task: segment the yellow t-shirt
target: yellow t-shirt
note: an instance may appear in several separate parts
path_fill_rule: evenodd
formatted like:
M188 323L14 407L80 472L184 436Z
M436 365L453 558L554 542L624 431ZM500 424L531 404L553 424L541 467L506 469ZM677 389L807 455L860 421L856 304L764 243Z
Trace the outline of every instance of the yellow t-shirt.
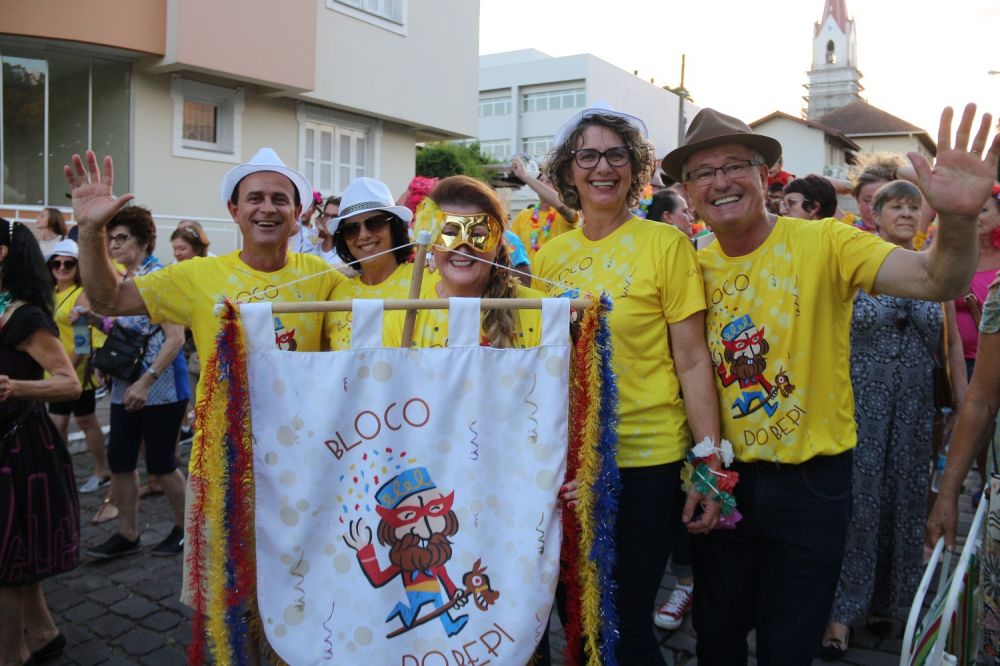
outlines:
M221 322L213 307L225 297L238 302L274 301L328 301L335 287L346 278L317 256L290 252L286 265L278 271L268 272L254 270L242 261L238 250L224 256L194 259L170 265L134 279L153 323L172 322L190 329L200 358L206 363L211 355ZM292 351L320 351L324 346L323 313L288 313L275 316L275 335L279 348ZM200 453L200 438L196 437L192 445L191 466L192 470ZM208 374L202 371L197 395L204 395L202 383Z
M854 298L859 288L872 294L874 281L884 259L897 246L832 218L814 221L780 218L764 243L750 254L736 258L724 255L717 240L698 252L709 306L706 324L708 343L715 367L723 436L733 443L737 459L800 463L818 455L832 455L851 449L856 443L853 397L849 367L850 345L849 336Z
M448 310L438 309L418 310L411 346L420 348L437 347L446 347L448 340ZM541 341L541 310L514 310L516 340L514 348L524 348L538 346ZM405 314L401 311L386 312L385 319L384 345L398 347L401 343ZM436 287L440 279L440 273L434 272L426 275L422 283L420 299L440 299ZM544 293L517 284L515 298L545 298ZM489 346L485 331L480 328L481 346Z
M548 241L557 236L574 229L575 224L566 220L552 207L540 211L537 204L521 210L511 224L511 231L517 235L523 243L530 259L534 258L535 253ZM537 210L537 220L532 219Z
M619 437L618 464L622 467L645 467L682 460L692 444L679 383L669 346L668 324L679 322L706 308L701 273L692 244L685 235L672 226L633 217L606 237L592 242L578 229L551 240L536 257L533 268L535 276L557 282L591 295L607 292L614 302L609 321L614 348L613 366L618 379L619 401ZM561 294L565 289L536 280L534 286L553 295Z
M413 272L413 264L404 263L399 265L387 279L376 285L368 285L361 281L359 275L337 284L330 299L337 301L359 299L404 299L408 297L410 284ZM332 312L326 318L326 330L331 350L345 350L351 347L351 330L352 314L348 312Z
M74 353L74 338L72 326L69 321L69 316L78 299L84 293L82 287L75 285L61 291L55 291L55 306L54 319L58 327L60 340L67 356L72 360ZM77 376L84 390L96 389L96 383L93 377L93 371L88 378L87 366L88 360L87 356L83 356L78 361L76 365ZM91 347L96 348L103 344L104 334L96 329L90 327L91 337Z

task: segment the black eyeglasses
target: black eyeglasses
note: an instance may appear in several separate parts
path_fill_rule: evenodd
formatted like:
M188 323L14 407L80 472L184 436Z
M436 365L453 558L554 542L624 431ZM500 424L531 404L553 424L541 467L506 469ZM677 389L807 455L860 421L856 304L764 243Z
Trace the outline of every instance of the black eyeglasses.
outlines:
M127 234L117 234L119 235L109 236L108 239L109 244L123 244L129 241L133 237Z
M341 222L339 229L346 239L356 238L360 233L362 223L369 233L375 233L383 229L392 221L392 215L385 215L368 218L362 221L350 222Z
M595 149L585 148L571 151L575 161L578 166L585 169L595 168L603 156L610 165L616 167L623 166L629 162L630 158L628 150L623 146L617 146L602 152Z
M749 173L751 168L762 165L763 162L756 160L739 160L727 163L719 167L707 167L690 172L687 175L686 181L693 181L700 185L705 185L713 181L717 172L722 171L725 176L730 179L736 179L744 177Z
M73 259L68 259L62 260L56 259L49 262L50 268L55 269L71 269L77 266L77 260Z

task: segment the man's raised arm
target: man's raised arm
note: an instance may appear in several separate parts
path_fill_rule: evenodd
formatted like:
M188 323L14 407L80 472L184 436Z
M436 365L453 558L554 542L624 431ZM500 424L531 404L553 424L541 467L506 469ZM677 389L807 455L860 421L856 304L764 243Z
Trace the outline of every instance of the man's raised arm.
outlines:
M94 311L107 315L122 315L147 314L146 307L137 288L131 281L122 283L115 271L107 250L106 228L108 221L135 196L128 194L116 198L113 194L114 170L111 156L105 156L102 171L92 150L85 153L86 163L77 153L72 156L72 165L64 166L64 174L71 189L74 217L79 229L78 239L80 276L86 294Z
M990 113L984 114L970 149L969 141L976 113L976 104L967 104L952 145L951 134L953 111L950 106L944 109L939 128L937 156L933 168L920 154L907 153L917 174L917 183L926 201L939 214L939 226L935 241L929 252L897 250L887 256L876 278L875 289L878 293L924 300L945 301L954 298L969 285L977 263L977 215L990 193L1000 156L1000 135L996 135L986 151L991 121Z

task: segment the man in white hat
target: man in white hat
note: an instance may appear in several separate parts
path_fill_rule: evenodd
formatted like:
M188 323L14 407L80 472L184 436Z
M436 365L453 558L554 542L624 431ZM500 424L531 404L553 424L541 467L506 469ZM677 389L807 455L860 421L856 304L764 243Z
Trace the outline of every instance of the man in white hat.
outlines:
M717 238L698 253L708 304L706 334L715 369L723 436L733 443L740 480L734 491L743 519L734 528L694 537L693 560L695 577L694 618L700 664L746 664L748 631L755 628L758 663L809 664L819 650L841 566L851 508L852 454L856 439L849 361L849 333L854 295L860 290L922 300L944 301L955 297L969 282L976 263L976 216L990 190L1000 154L1000 138L987 150L991 116L985 114L973 139L974 104L965 109L952 145L950 108L943 113L934 168L918 154L910 153L924 198L940 215L939 235L929 253L905 250L832 219L808 221L775 217L765 207L769 167L778 161L782 148L776 140L754 133L743 121L705 108L693 120L683 144L663 158L663 171L684 185L690 202Z
M111 157L105 157L101 168L93 151L86 152L86 166L80 155L73 155L72 164L63 170L72 191L73 213L79 228L80 268L85 290L94 310L109 315L147 314L153 322L173 322L191 329L200 358L210 358L219 324L213 307L225 297L239 303L262 301L327 301L335 286L346 279L317 256L288 252L288 239L301 212L303 201L309 202L313 190L305 177L285 165L271 148L261 148L248 162L232 168L223 178L220 195L243 236L243 248L223 256L177 263L131 281L119 282L107 252L106 223L135 196L129 194L113 196L114 171ZM280 348L298 351L316 351L326 347L322 313L303 313L275 316L276 340ZM190 468L194 470L201 452L200 433L196 433L192 446ZM199 493L200 479L190 477L189 492Z

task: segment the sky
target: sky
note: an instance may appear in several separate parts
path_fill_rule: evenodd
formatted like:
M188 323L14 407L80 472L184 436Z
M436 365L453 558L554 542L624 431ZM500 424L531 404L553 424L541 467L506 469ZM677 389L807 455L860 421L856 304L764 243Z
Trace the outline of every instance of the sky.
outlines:
M686 54L685 85L697 106L714 108L749 122L778 110L798 117L804 105L806 71L811 67L813 27L821 19L825 0L697 0L693 2L642 0L616 0L608 4L584 0L480 0L480 54L533 48L555 57L587 52L657 84L675 86L680 82L681 54ZM1000 70L1000 0L847 0L848 15L855 21L863 97L872 104L926 130L935 141L941 111L946 104L958 108L971 101L1000 116L1000 74L988 75L988 70Z

